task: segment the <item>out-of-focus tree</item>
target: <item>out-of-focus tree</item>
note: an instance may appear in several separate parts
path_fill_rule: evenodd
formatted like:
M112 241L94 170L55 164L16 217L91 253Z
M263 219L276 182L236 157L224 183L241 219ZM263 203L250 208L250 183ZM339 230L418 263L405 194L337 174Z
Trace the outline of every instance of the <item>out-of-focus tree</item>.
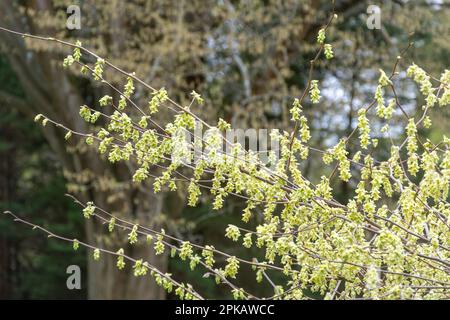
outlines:
M87 46L111 58L113 63L128 70L135 70L156 87L166 86L180 101L187 100L183 93L194 88L202 92L205 87L211 88L213 100L218 103L225 103L231 94L220 88L228 82L210 72L211 66L221 61L216 57L218 41L228 41L232 49L235 41L234 5L227 2L221 5L211 1L210 6L201 1L192 2L182 1L92 1L80 2L82 17L82 29L77 31L66 30L66 8L73 2L41 0L37 1L14 1L1 3L1 19L9 28L25 32L50 35L61 38L79 39ZM58 59L62 54L59 48L43 43L25 42L21 39L2 34L3 49L7 49L9 60L27 94L26 100L14 105L26 114L44 113L78 131L84 131L86 124L78 117L78 108L86 98L93 104L102 95L111 91L82 79L65 75L58 70ZM44 134L63 164L71 191L78 191L83 200L92 200L115 213L119 213L129 218L139 218L142 224L159 225L163 224L164 199L149 192L144 192L129 181L128 169L124 166L110 166L82 147L76 146L68 152L53 128L46 128ZM89 293L92 298L163 298L163 293L152 282L143 282L117 275L111 258L98 263L89 263ZM312 18L322 6L318 1L300 2L292 1L293 17L302 16L301 30L298 30L297 20L285 20L280 24L291 29L279 43L287 43L291 35L298 39L297 44L312 34L319 25L320 17ZM153 257L151 252L142 248L131 248L133 254L145 257L162 270L166 269L166 257ZM248 25L261 18L263 3L251 3L249 7L240 9L252 11L258 7ZM104 238L90 239L102 227L90 222L86 226L86 235L91 241L102 242ZM241 52L231 49L231 55L244 78L246 73L238 64L242 59ZM267 51L259 43L249 44L254 47L256 56L260 56L259 65L265 60L261 54ZM269 7L272 17L264 19L270 24L270 19L283 16L277 13L278 6L272 3ZM354 5L359 1L339 1L338 12ZM93 181L91 172L85 170L87 163L100 179ZM213 83L218 79L218 86L211 85L207 78L212 76ZM228 79L232 81L237 74L233 73ZM240 94L231 99L229 105L238 98ZM225 32L226 24L231 28Z
M9 28L29 33L49 35L64 39L79 40L102 56L107 56L113 64L127 70L136 70L140 77L157 88L164 87L183 105L190 101L186 93L195 90L203 93L207 102L202 114L214 116L218 113L235 127L270 128L289 128L289 104L305 86L308 75L308 62L314 53L310 44L331 9L331 1L207 1L80 1L81 15L81 30L67 30L66 25L66 9L73 1L42 0L1 2L0 18ZM326 145L331 136L340 131L349 132L354 128L356 111L365 100L371 88L363 87L377 76L370 67L374 61L393 60L399 48L407 43L409 31L422 31L419 44L434 51L418 58L432 65L438 47L442 60L448 52L448 43L436 36L440 29L424 29L434 16L445 21L449 10L438 10L431 5L394 2L381 5L383 30L367 30L363 13L370 2L351 0L336 0L334 5L340 20L331 29L336 55L344 60L334 66L331 72L323 72L320 65L314 72L331 90L351 88L351 96L336 96L334 105L305 106L305 112L313 118L312 133L316 145ZM118 97L109 87L92 83L86 78L66 75L59 70L61 57L67 53L60 48L44 42L28 41L0 33L10 62L27 94L25 101L13 101L3 93L3 99L30 116L42 113L78 131L86 131L86 125L78 115L79 106L87 101L94 109L100 96L107 94ZM130 182L129 168L122 165L112 165L100 159L80 143L67 150L54 127L46 127L44 134L64 166L69 189L79 194L84 201L91 200L114 213L155 227L172 226L168 219L178 216L181 206L173 206L174 200L166 195L155 195ZM137 281L131 276L117 275L112 258L106 257L101 262L89 262L89 293L92 298L162 298L164 293L151 282ZM166 257L155 257L152 252L141 247L129 247L132 255L145 257L163 271L167 268ZM91 243L106 241L103 237L93 238L103 227L90 221L86 225L86 234ZM140 105L145 105L150 97L137 90L133 98ZM309 173L321 175L312 161L303 164ZM324 117L324 111L339 114L334 120ZM408 19L411 10L415 11L417 19ZM114 84L121 88L122 84L118 78Z
M31 120L26 118L13 108L3 108L3 101L0 110L0 212L11 210L20 212L36 221L41 221L53 229L66 233L83 233L83 222L71 200L64 196L64 182L61 166L45 140L40 129L36 128ZM52 242L50 238L44 239L33 232L12 226L4 220L0 218L0 299L39 299L43 298L62 299L77 299L86 297L86 283L82 277L81 290L66 290L66 268L70 265L79 265L83 273L85 273L86 260L82 250L80 255L73 255L71 248ZM8 95L8 103L13 106L20 103L20 99L24 94L17 79L4 58L0 56L0 81L3 93Z

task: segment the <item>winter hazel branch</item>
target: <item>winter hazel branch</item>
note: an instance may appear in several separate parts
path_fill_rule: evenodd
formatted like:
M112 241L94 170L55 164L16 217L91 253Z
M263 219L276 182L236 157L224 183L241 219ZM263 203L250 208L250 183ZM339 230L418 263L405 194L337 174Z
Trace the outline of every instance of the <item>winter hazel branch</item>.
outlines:
M91 105L80 106L79 115L89 128L83 133L45 115L37 115L35 120L44 126L53 125L62 130L65 140L81 139L105 161L125 163L130 170L133 183L156 193L164 191L180 191L189 206L196 206L207 198L211 200L213 210L222 210L228 198L236 197L245 201L238 225L229 225L224 232L225 241L236 242L246 250L250 248L258 251L258 258L246 259L233 252L220 251L210 243L192 242L138 221L129 221L107 211L93 201L84 203L71 195L86 219L93 219L105 225L105 229L128 243L122 248L105 248L59 235L7 212L16 221L38 230L53 238L71 243L75 252L81 245L90 250L94 261L102 259L105 254L116 257L118 270L124 270L129 262L136 277L150 276L158 285L181 299L208 299L195 284L180 282L142 258L127 255L126 248L145 244L157 255L169 254L170 258L188 262L190 270L201 269L206 279L225 286L234 299L313 299L306 293L311 292L324 299L447 299L450 286L450 206L448 199L450 172L450 139L445 135L428 139L421 135L433 124L428 112L433 108L446 108L450 103L450 70L435 77L412 62L406 69L408 80L399 78L400 63L411 44L399 54L390 73L380 69L371 102L359 107L357 121L349 135L337 137L333 146L323 151L312 144L310 122L302 107L308 100L313 106L323 99L320 80L315 79L314 67L319 59L334 60L334 55L329 26L338 17L333 13L317 35L317 52L310 62L307 82L301 96L293 100L289 111L294 131L235 130L221 117L212 126L192 111L208 101L193 90L190 105L184 106L172 99L165 88L154 88L134 73L125 71L78 43L74 44L56 39L31 35L0 28L4 32L40 41L54 42L74 50L63 61L63 67L75 70L115 93L106 95ZM417 85L424 102L413 116L403 108L397 91L399 81L409 81ZM331 175L309 180L302 171L302 163L310 158L312 153L318 153ZM242 270L253 272L256 282L269 284L274 293L264 297L238 285ZM245 314L274 312L271 306L234 306L229 304L216 312ZM349 200L341 201L333 187L345 182L353 189ZM205 316L213 310L184 306L176 312ZM392 116L400 114L399 133L391 132ZM136 95L137 88L148 96L146 105L138 105ZM381 142L390 148L379 160L377 151ZM382 124L381 135L375 136L373 122ZM120 75L122 83L112 83L110 73ZM166 115L159 118L162 109Z

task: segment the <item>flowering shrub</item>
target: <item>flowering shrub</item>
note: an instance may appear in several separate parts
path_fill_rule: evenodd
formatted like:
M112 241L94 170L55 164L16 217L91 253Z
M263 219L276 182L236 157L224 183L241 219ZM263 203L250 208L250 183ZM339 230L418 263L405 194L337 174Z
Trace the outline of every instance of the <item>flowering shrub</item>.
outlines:
M312 78L314 65L323 52L326 59L333 59L332 45L326 42L327 29L335 17L334 14L317 35L318 53L311 62L310 75L302 96L294 100L290 112L295 126L293 132L277 132L271 136L279 142L280 156L273 168L269 168L253 153L244 149L240 144L226 140L224 133L231 125L221 118L215 126L207 123L190 110L192 105L205 103L201 95L193 90L191 105L183 106L170 98L170 93L163 88L153 88L133 73L124 71L85 48L78 41L75 45L54 39L25 35L34 38L62 43L73 48L73 53L63 60L64 67L79 68L81 72L110 87L120 95L118 100L106 95L99 99L98 106L80 106L80 117L92 126L91 132L78 132L43 115L37 115L34 120L53 124L64 129L66 141L77 135L112 163L125 162L136 165L132 179L137 184L153 179L153 192L186 190L188 206L196 206L202 194L208 190L215 210L221 209L228 197L235 196L247 199L240 226L228 225L223 235L246 248L256 247L262 252L263 260L247 260L207 245L192 243L158 230L121 219L90 202L82 204L84 218L100 219L111 233L119 229L127 229L129 245L145 242L159 255L169 251L172 258L188 261L191 269L202 268L219 283L227 284L234 299L303 299L305 290L317 292L326 299L419 299L447 299L450 286L450 206L447 201L450 175L450 140L444 135L440 141L425 140L417 133L420 127L430 127L431 121L427 114L431 108L447 106L450 102L450 71L446 70L439 78L435 78L413 63L407 70L407 74L419 87L425 102L420 115L408 115L399 103L393 80L398 76L399 55L390 75L381 70L373 102L358 111L358 123L353 133L339 139L335 146L322 151L324 166L335 165L331 176L322 176L318 184L304 178L298 164L308 158L313 147L309 145L310 135L307 118L303 113L302 103L308 98L314 104L321 99L319 81ZM135 277L151 275L158 285L182 299L206 299L190 284L177 282L171 275L160 271L148 261L126 255L123 247L113 251L56 235L41 227L32 225L54 237L72 242L74 250L83 245L93 250L93 260L101 259L101 253L117 255L117 269L124 269L126 260L132 263ZM374 106L376 115L385 123L382 132L389 134L389 121L394 111L404 114L404 135L397 141L386 138L391 144L390 156L384 160L377 160L372 155L379 142L371 136L371 124L368 117ZM274 296L263 297L236 286L235 280L243 266L251 266L257 282L268 280L274 287ZM331 184L333 178L355 185L354 196L345 203L337 202ZM132 101L137 87L149 90L149 104L143 109ZM124 89L115 87L105 76L106 68L118 73L124 77ZM193 138L195 123L201 123L209 132L194 143L185 141L186 135ZM174 113L171 121L159 123L156 116L163 107ZM267 270L284 274L284 283L274 284L268 275ZM359 134L359 149L352 154L347 148L348 142ZM254 231L244 227L258 214L262 215ZM192 162L194 150L201 150L199 161ZM95 58L95 63L83 62L84 55ZM385 97L388 91L394 96L386 105ZM223 152L223 144L229 147L232 152ZM16 217L16 221L28 223Z

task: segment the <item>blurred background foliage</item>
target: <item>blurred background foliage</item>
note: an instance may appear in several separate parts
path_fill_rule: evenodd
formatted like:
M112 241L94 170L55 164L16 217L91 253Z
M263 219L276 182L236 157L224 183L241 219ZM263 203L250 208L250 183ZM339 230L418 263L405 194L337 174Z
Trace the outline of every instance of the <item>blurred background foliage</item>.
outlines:
M64 195L65 181L62 174L61 165L49 147L40 130L31 119L24 117L15 109L0 108L0 177L1 181L0 192L0 212L7 210L20 213L36 222L61 233L77 232L83 234L83 225L77 209ZM74 255L72 249L66 245L41 236L29 229L11 223L6 219L0 219L0 242L2 265L0 276L1 298L54 299L80 299L86 296L85 291L69 291L66 287L66 269L68 265L75 264L82 267L82 272L86 271L86 260L84 250ZM6 60L2 57L0 61L0 80L2 90L21 98L24 94L18 81ZM83 283L82 288L87 284Z
M188 93L195 89L206 99L205 108L193 110L208 121L215 121L220 115L236 128L276 128L292 130L288 108L305 86L310 60L314 55L316 33L330 16L331 0L166 1L120 0L78 1L51 0L29 1L3 1L0 5L0 25L19 31L52 36L72 41L81 40L85 46L126 70L134 71L154 87L165 87L173 98L185 105L190 100ZM60 70L62 58L69 51L48 43L27 41L0 32L0 210L11 210L64 235L107 245L122 244L120 239L107 240L101 236L103 227L82 220L79 210L63 195L68 190L86 200L92 200L109 210L130 219L142 219L155 226L162 226L176 236L200 243L206 242L249 259L258 258L258 252L245 249L223 238L224 230L229 223L238 224L244 202L234 198L219 212L213 212L208 198L204 197L198 208L185 208L183 194L166 193L162 196L151 196L151 187L143 191L130 183L129 169L108 164L86 148L74 143L67 148L60 131L50 128L42 129L31 121L36 113L43 113L68 126L83 131L85 125L78 117L78 106L85 103L94 107L101 95L113 93L86 78ZM314 75L319 81L324 99L313 107L307 100L303 106L311 124L312 145L322 150L336 142L337 137L349 134L356 125L357 110L372 100L379 68L391 70L397 55L411 41L415 42L400 62L401 70L414 61L437 77L449 66L450 40L450 4L439 0L383 1L335 0L339 18L327 35L327 41L334 45L335 59L321 62ZM165 298L152 284L138 285L114 269L114 259L92 264L83 251L73 254L70 246L53 241L4 219L0 219L0 297L12 298ZM188 266L176 259L152 256L147 247L141 250L129 248L136 255L147 257L183 281L195 284L206 297L229 298L229 294L201 269L191 272ZM399 82L399 98L407 111L413 114L423 103L417 96L417 89L409 80ZM65 288L66 266L77 263L89 277L83 277L82 291L70 291ZM324 166L313 152L308 160L301 164L305 176L314 182L323 174L329 174L333 168ZM254 272L249 269L240 274L238 282L260 295L270 295L274 290L266 281L256 285ZM433 127L424 133L431 139L448 131L448 111L440 110L432 111ZM81 30L66 29L67 5L78 4L82 12ZM369 30L366 25L367 7L373 4L381 8L382 30ZM345 202L351 189L352 181L333 186L338 199ZM137 90L134 100L145 105L150 93ZM389 153L389 144L380 138L379 157ZM111 73L106 73L113 83L123 85L124 80ZM168 120L169 114L161 113L159 121ZM402 121L400 114L392 122Z

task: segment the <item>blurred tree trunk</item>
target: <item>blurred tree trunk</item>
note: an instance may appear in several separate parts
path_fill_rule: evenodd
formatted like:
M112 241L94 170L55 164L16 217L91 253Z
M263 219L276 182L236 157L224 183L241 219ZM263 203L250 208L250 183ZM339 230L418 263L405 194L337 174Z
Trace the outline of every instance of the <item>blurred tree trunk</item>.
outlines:
M111 194L91 180L86 181L77 195L85 202L90 201L110 212L119 213L122 217L131 221L139 216L140 223L158 228L152 218L160 213L163 201L162 196L145 194L135 188L128 182L124 182L129 170L123 166L112 166L106 161L101 160L95 152L86 150L78 153L66 153L66 143L63 138L64 133L51 126L43 128L45 136L63 164L66 172L70 172L75 183L79 184L77 174L81 177L86 174L86 167L96 173L96 177L105 178L108 183L125 183L125 189L119 193L114 195L117 199L111 199ZM23 56L17 55L9 55L10 62L18 77L27 95L27 101L22 103L26 114L32 114L43 113L56 121L82 132L88 130L78 115L79 106L83 104L81 97L70 84L69 80L62 70L58 70L50 65L45 55L37 55L35 59L25 59L26 52L22 52ZM123 272L119 274L114 257L104 255L100 261L94 262L88 258L88 296L93 299L164 299L164 292L150 279L146 281L138 281L131 272ZM134 247L128 249L129 254L134 257L143 258L160 270L165 271L167 267L166 256L155 256L152 249L147 247ZM105 227L91 219L86 222L87 242L102 245L105 237L98 236L104 233ZM125 244L118 241L110 246L117 250ZM10 40L15 42L14 47L21 47L20 38ZM1 158L6 160L11 159L11 154ZM11 104L12 109L18 105Z
M23 59L17 55L9 55L10 61L27 95L27 113L43 113L77 131L86 131L85 124L81 121L77 111L82 103L81 97L70 84L68 79L61 70L56 70L45 62L46 56L39 57L41 61ZM116 267L116 262L113 257L105 255L100 261L94 262L90 258L88 265L88 296L93 299L164 299L164 292L150 279L146 281L137 281L131 272L124 272L120 274ZM78 194L82 201L93 201L99 206L111 212L120 213L122 217L131 221L138 217L143 225L152 225L157 228L152 218L161 212L162 202L162 196L143 194L129 184L125 190L118 194L115 200L111 200L109 193L96 186L95 181L87 181L85 191ZM98 173L97 177L104 177L112 183L124 180L127 174L127 168L119 166L112 166L105 161L101 160L95 152L89 151L70 154L66 152L65 142L62 138L64 133L48 125L43 131L50 144L61 160L66 171L81 175L85 173L84 169L89 168L93 172ZM164 272L167 268L165 256L154 256L153 250L147 247L133 247L128 250L131 256L143 258ZM105 238L98 236L104 233L104 226L91 219L86 224L87 242L102 245ZM118 242L114 246L116 250L125 244ZM40 66L45 66L46 70L40 70ZM16 42L15 47L20 46L20 42ZM44 88L40 84L47 84ZM10 154L5 160L10 159ZM17 41L21 39L9 39Z
M92 47L111 58L115 62L120 61L127 70L138 70L145 80L155 82L154 87L166 86L174 97L182 99L193 89L200 91L207 88L208 65L205 61L217 60L217 56L225 55L224 62L229 54L239 66L236 71L232 68L214 80L218 82L220 91L234 99L221 101L221 94L217 93L217 105L233 104L241 99L236 89L228 95L227 88L235 88L237 71L245 80L245 97L249 100L264 93L282 92L285 96L289 75L278 72L290 68L293 59L304 53L299 45L304 40L312 40L326 18L316 20L315 13L320 9L330 12L330 1L298 1L294 7L294 20L281 20L275 17L280 14L275 3L268 6L275 19L287 34L285 41L278 42L278 31L271 38L260 37L251 32L238 32L244 39L241 43L257 38L261 48L271 47L269 40L276 50L264 50L260 53L251 52L251 61L247 61L246 54L237 47L231 53L226 45L221 53L219 48L230 21L235 21L233 10L219 8L224 6L214 2L205 6L205 1L191 1L188 6L184 1L151 2L131 1L85 2L83 9L83 30L69 34L93 39ZM11 106L19 108L31 117L40 112L78 132L86 132L86 124L78 115L79 106L85 103L86 94L81 92L82 86L60 69L62 57L55 58L55 52L28 50L20 37L0 33L1 43L9 49L8 57L27 95L27 101L14 101ZM97 205L131 220L139 218L139 223L160 227L154 218L161 212L163 196L146 193L130 184L127 168L108 164L91 151L68 153L62 137L64 133L49 124L44 130L44 134L63 164L68 176L82 186L79 193L83 201L94 201ZM105 256L100 262L89 262L89 297L94 298L162 298L165 294L151 281L137 281L127 273L117 273L114 259ZM54 24L55 12L64 8L60 2L48 0L26 1L25 11L19 14L14 1L0 1L0 22L11 29L32 34L67 36L68 32L60 20ZM144 258L164 272L167 266L166 256L154 257L151 249L129 248L131 255ZM364 10L364 2L357 0L336 0L336 12L344 14L357 7L359 11ZM88 241L101 244L107 238L94 236L104 232L102 227L89 220L86 224ZM261 18L250 10L250 26L255 25L258 34ZM259 115L246 106L240 105L240 109L260 119ZM85 171L87 167L95 174L95 180ZM218 109L203 112L213 117ZM84 27L91 14L91 28ZM99 95L103 94L99 88L89 88ZM265 14L266 6L255 5ZM116 247L125 245L116 239ZM36 15L36 11L47 13L42 16ZM56 11L53 7L54 3L60 3ZM105 6L112 6L106 11L102 11ZM218 12L212 13L212 4ZM241 22L231 24L236 28ZM98 97L94 94L92 98L94 102ZM268 65L277 70L270 71ZM217 44L210 46L210 40ZM209 58L212 53L215 58Z
M161 212L163 197L159 195L144 194L129 182L129 172L125 166L112 165L102 159L93 151L85 148L75 152L67 152L67 142L63 140L64 132L50 125L43 129L46 138L63 165L70 183L78 184L80 191L76 194L83 202L92 201L97 205L130 221L139 218L141 224L160 228L153 218ZM1 92L0 99L9 108L17 108L30 117L38 113L42 113L54 120L80 132L87 132L87 127L78 114L79 106L83 104L83 95L61 68L61 64L51 53L28 50L22 38L1 32L0 37L10 63L17 76L26 95L26 102ZM119 272L116 267L116 260L112 257L104 255L100 261L94 262L88 258L88 296L92 299L165 299L165 293L153 280L143 281L134 277L132 272ZM113 243L101 234L106 232L104 226L91 219L86 224L87 242L117 250L125 245L121 237L113 238ZM23 25L24 20L17 13L13 3L1 1L0 6L0 22L7 23L6 27L23 32L42 33L33 29L33 25ZM131 248L124 248L133 257L142 258L163 272L167 270L167 256L155 256L151 247L135 246ZM86 174L87 167L95 174L95 181ZM7 255L3 255L1 263L7 263ZM46 1L39 1L38 4L44 5ZM1 158L7 161L11 156ZM116 187L118 191L108 192ZM7 284L1 280L0 285Z

